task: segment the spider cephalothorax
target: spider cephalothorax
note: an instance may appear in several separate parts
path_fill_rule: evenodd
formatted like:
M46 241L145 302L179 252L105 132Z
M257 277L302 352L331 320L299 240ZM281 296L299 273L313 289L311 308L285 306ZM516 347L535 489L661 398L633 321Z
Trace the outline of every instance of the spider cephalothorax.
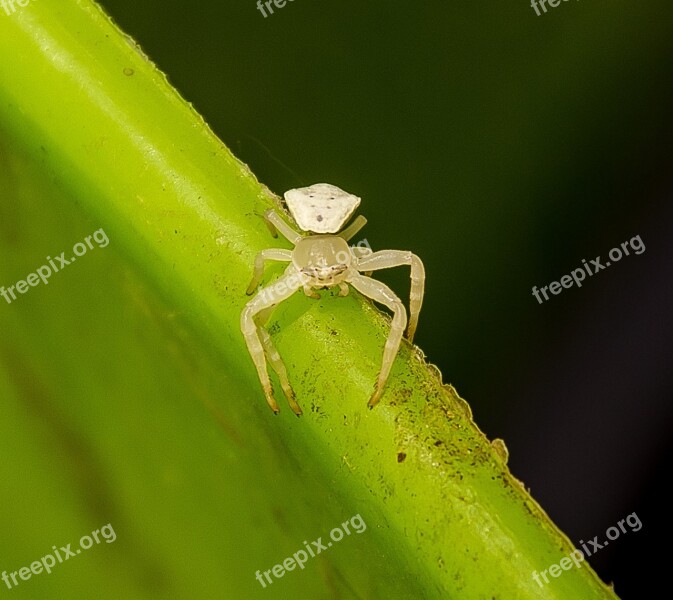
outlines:
M285 192L285 199L290 213L302 233L298 233L271 208L264 216L275 238L279 230L294 246L294 250L270 249L260 251L255 260L253 277L247 291L250 296L262 280L265 259L290 263L282 276L272 284L261 290L246 305L241 316L241 328L264 390L268 404L276 414L279 409L274 396L266 365L267 359L277 374L284 392L293 411L298 415L302 413L289 382L286 369L264 325L274 307L300 289L309 297L321 298L314 290L339 286L339 295L347 296L350 285L362 294L388 307L393 313L390 333L385 346L382 364L375 390L369 402L371 408L379 401L399 347L407 319L406 311L400 299L383 283L368 276L372 271L404 265L411 265L410 319L407 334L409 341L413 340L423 299L425 273L421 260L411 252L394 250L371 252L368 248L350 247L347 242L366 224L366 219L359 215L347 228L343 228L360 204L360 198L348 193L333 185L322 183Z

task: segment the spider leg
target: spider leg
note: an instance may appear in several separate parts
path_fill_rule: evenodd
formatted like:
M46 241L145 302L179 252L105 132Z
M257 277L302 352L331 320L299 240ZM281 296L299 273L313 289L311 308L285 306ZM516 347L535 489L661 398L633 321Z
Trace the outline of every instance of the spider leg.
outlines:
M366 277L354 272L346 281L362 294L388 307L393 313L391 328L384 350L381 368L374 393L369 401L368 405L371 409L377 404L381 397L392 366L400 345L407 318L406 311L401 301L390 288L380 281Z
M367 222L367 220L363 215L358 215L350 225L340 233L338 235L347 241L349 241L356 233L362 229Z
M301 287L301 283L298 273L290 266L282 276L272 284L261 290L247 303L241 314L240 325L249 352L253 360L268 403L271 408L276 414L280 411L273 395L273 391L266 364L266 356L259 330L260 326L255 321L255 317L261 313L264 317L268 319L270 309L289 297ZM292 401L288 396L288 401L297 415L297 407L292 394ZM282 362L279 355L275 366Z
M267 330L260 325L258 327L258 333L268 361L278 377L285 396L294 413L298 416L302 414L302 410L295 400L295 395L288 378L287 370Z
M274 305L268 307L264 309L255 315L255 321L258 326L265 326L269 320L276 307L275 303Z
M288 262L292 260L292 253L290 250L282 249L265 249L258 253L255 258L252 279L246 291L246 295L251 295L262 280L264 272L264 262L268 260L283 262Z
M411 265L410 315L407 337L411 343L417 327L419 315L423 302L425 279L425 272L423 264L419 257L408 251L390 250L384 250L373 253L366 257L358 259L357 270L371 272L376 270L406 265Z
M322 297L317 292L313 290L309 284L304 284L303 287L304 294L308 297L312 298L313 299L319 299Z
M287 374L287 370L268 332L264 327L277 306L274 304L264 309L255 315L254 319L257 325L258 334L265 352L267 359L276 373L280 381L284 393L292 409L298 416L302 414L302 410L296 402L294 392L289 382ZM294 265L288 265L285 272L289 273L294 269Z
M263 327L267 324L277 305L273 304L265 308L259 312L255 316L255 321L257 325ZM293 264L289 264L284 271L284 275L295 273L297 272Z
M373 253L371 249L367 247L361 247L356 245L351 247L351 251L359 263L365 257L369 256ZM364 275L371 278L372 272L373 271L363 271Z
M273 237L277 237L278 232L279 232L292 243L296 245L303 237L298 233L289 225L285 222L275 210L270 209L265 212L264 217L266 223L270 230Z

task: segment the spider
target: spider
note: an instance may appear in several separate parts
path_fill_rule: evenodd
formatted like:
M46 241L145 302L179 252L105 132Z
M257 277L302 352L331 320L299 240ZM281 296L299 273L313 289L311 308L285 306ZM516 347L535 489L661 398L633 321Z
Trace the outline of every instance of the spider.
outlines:
M294 245L294 249L266 249L259 252L255 259L252 279L246 293L251 296L263 278L265 261L276 261L289 263L283 275L272 284L260 290L246 305L241 315L240 325L249 351L257 370L268 404L275 414L279 412L266 365L267 360L278 376L281 386L291 408L297 416L303 414L287 377L287 370L264 326L276 306L301 288L308 297L317 299L321 297L315 290L339 287L339 297L349 294L349 285L365 296L389 308L393 314L389 335L385 345L381 367L374 392L367 405L372 409L380 400L407 323L407 315L404 305L393 291L383 283L370 277L372 271L406 265L411 266L410 316L407 334L408 340L412 342L423 300L425 276L423 262L409 251L385 250L376 252L357 246L350 247L347 242L368 222L361 214L347 228L343 228L359 205L361 199L330 184L320 183L307 187L289 190L284 195L289 211L301 233L289 225L272 208L265 212L264 218L273 236L277 237L278 231Z

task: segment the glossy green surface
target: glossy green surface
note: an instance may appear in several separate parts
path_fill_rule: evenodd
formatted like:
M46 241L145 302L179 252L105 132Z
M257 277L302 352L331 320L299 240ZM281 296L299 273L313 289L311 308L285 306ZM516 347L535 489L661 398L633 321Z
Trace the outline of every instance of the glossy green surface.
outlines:
M343 299L326 292L318 302L298 294L276 312L272 331L306 415L298 420L284 403L277 418L266 405L238 326L255 252L280 242L271 238L260 216L274 200L227 150L136 47L88 1L57 4L44 0L0 23L0 105L2 213L0 285L11 285L101 227L109 235L109 246L95 249L10 304L0 303L0 443L2 492L0 570L13 571L109 522L118 537L20 585L11 592L17 598L49 597L146 598L581 598L614 598L587 567L571 570L543 590L530 578L572 549L506 468L501 444L491 445L471 421L467 407L409 345L403 346L381 405L367 411L387 331L386 318L354 293ZM264 590L253 575L274 565L358 513L368 529L345 539Z

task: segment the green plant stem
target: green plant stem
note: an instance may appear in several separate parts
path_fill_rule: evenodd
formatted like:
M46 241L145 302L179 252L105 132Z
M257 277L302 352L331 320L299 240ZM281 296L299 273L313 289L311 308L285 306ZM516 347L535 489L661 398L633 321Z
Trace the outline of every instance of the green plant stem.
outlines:
M297 295L276 311L273 335L305 414L296 420L278 392L281 414L278 418L269 411L238 326L255 253L266 247L284 245L270 236L261 216L276 200L215 136L145 56L91 1L57 2L42 0L0 19L0 124L9 137L66 191L74 204L98 221L133 266L213 349L245 391L245 396L221 397L220 411L243 414L256 402L246 427L263 430L281 454L280 464L302 465L345 503L377 523L378 548L371 557L372 572L383 578L386 565L402 565L406 572L387 575L407 580L426 598L580 599L616 598L587 565L571 569L541 588L531 577L571 552L573 547L506 467L506 450L501 442L490 443L473 422L467 405L424 359L420 351L406 344L401 350L382 401L373 411L367 410L389 325L378 310L354 293L345 299L326 293L319 302ZM352 564L351 569L367 572L369 564ZM295 528L287 534L299 546Z

